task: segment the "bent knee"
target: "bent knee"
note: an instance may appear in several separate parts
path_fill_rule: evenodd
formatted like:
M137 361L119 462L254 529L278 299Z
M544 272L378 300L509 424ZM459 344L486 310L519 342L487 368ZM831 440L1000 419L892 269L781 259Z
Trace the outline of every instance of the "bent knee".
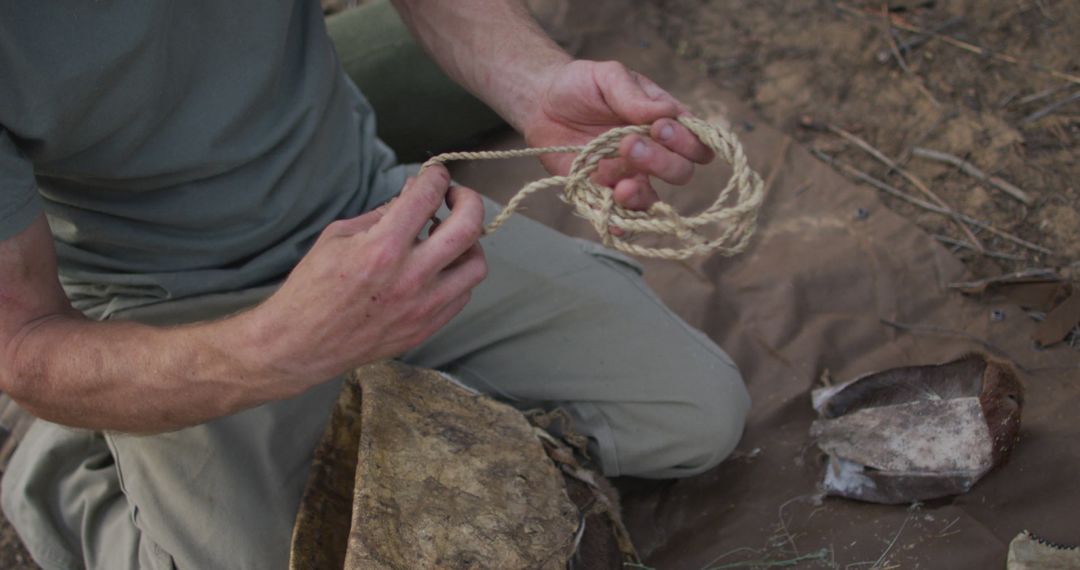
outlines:
M719 379L714 377L706 389L685 393L675 401L654 404L651 416L655 418L653 438L640 438L637 442L652 439L652 449L639 448L639 453L629 454L625 448L620 456L624 458L634 457L638 461L621 461L621 474L650 478L688 477L702 473L716 466L733 452L743 433L750 406L750 399L743 382L737 371L733 370L729 377ZM636 441L623 442L626 447L634 447Z
M692 411L686 412L684 428L673 435L671 445L676 448L684 459L672 466L665 477L685 477L699 474L716 466L733 452L742 436L750 407L750 399L740 380L739 389L720 397L704 397L693 404Z

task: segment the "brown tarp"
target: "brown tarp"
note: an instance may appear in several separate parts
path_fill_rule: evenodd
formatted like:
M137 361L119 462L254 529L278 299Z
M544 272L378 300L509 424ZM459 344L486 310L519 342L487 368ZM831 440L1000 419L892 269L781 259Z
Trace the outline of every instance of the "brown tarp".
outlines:
M754 167L771 182L756 237L748 252L731 259L716 257L685 262L647 261L647 280L670 306L728 350L744 374L755 402L746 433L736 455L706 475L675 482L623 482L626 521L650 567L697 569L749 560L788 560L821 552L827 566L868 568L880 560L882 567L1003 568L1009 541L1025 528L1058 543L1080 541L1080 485L1076 485L1080 456L1080 352L1062 346L1039 351L1030 340L1034 323L1015 305L978 303L945 286L968 279L961 262L912 223L885 208L871 188L857 187L768 125L638 25L628 24L614 33L593 32L584 45L583 57L620 60L658 81L705 116L723 113L737 128ZM1008 466L991 473L966 495L935 501L913 509L818 497L821 461L807 434L813 420L809 394L826 368L839 381L890 367L943 362L975 350L1015 362L1028 389L1021 439ZM469 162L455 166L456 179L504 202L525 182L545 175L534 161ZM665 198L686 213L709 203L726 177L723 167L701 170L690 187L665 193ZM589 228L553 196L531 198L526 214L570 234L594 238ZM490 144L501 149L523 146L520 139L507 136ZM649 338L625 339L649 350ZM1003 321L990 318L993 308L1005 312ZM807 559L806 567L824 563Z

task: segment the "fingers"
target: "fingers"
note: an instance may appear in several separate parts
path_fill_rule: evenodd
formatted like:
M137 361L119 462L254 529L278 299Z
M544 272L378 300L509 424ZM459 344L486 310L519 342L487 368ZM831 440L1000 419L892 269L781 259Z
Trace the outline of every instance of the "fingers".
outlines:
M659 200L657 192L652 188L647 175L640 174L621 180L615 184L613 191L614 200L620 205L631 210L646 210Z
M430 237L417 246L417 252L425 266L440 270L448 266L476 245L483 231L484 211L483 201L477 193L467 188L459 186L452 186L447 196L447 202L451 210L450 215L440 223L437 232L432 232Z
M486 278L488 267L482 247L478 243L475 244L439 274L436 289L444 291L447 298L456 296L472 289Z
M690 113L690 109L676 99L676 98L647 77L636 72L632 71L630 73L649 97L655 100L668 102L674 105L677 110L677 114L686 114Z
M698 164L704 164L710 162L714 157L714 153L683 125L672 119L664 118L654 122L651 127L650 132L651 137L669 150Z
M594 67L595 81L601 92L604 101L624 120L632 124L650 123L664 117L675 117L683 110L673 97L650 80L633 73L620 63L614 62L603 62Z
M672 151L658 143L646 137L638 136L628 136L620 144L619 153L625 161L630 171L655 176L671 184L681 185L689 182L693 174L694 167L690 160Z
M454 316L459 313L471 297L471 291L487 276L487 266L481 246L475 245L452 265L439 274L439 278L431 292L432 311L428 321L428 325L423 332L423 336L428 336L444 325Z
M409 180L398 197L389 206L382 217L380 228L385 228L385 235L401 244L412 244L426 224L442 205L450 185L450 177L448 171L441 164L423 169L418 177Z

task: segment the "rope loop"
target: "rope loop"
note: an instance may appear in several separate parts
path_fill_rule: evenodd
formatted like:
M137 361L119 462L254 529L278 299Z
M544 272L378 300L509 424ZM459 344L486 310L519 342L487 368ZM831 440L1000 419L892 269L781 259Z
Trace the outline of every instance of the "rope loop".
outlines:
M519 208L522 201L537 190L562 186L561 199L572 207L575 214L589 222L607 246L632 255L665 259L682 259L717 252L725 256L733 256L745 250L756 227L757 214L764 197L763 179L750 167L739 139L727 125L707 122L692 116L682 116L678 120L720 159L732 166L732 176L711 205L695 215L683 216L667 203L659 201L645 211L629 210L615 203L613 189L596 183L592 178L602 159L617 157L620 140L632 134L650 137L649 125L641 125L613 128L583 146L561 146L497 151L455 152L438 155L425 162L422 168L457 160L496 159L537 156L550 153L577 153L568 174L540 179L525 185L485 229L485 233L493 233ZM633 242L637 235L673 236L680 243L680 247L648 247ZM714 236L710 239L701 234L704 229L712 229ZM621 230L619 235L613 234L612 229Z

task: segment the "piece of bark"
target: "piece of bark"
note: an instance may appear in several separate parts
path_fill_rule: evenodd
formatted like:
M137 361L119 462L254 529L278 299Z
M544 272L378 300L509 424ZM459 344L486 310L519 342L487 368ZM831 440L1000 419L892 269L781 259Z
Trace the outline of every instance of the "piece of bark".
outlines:
M828 494L874 502L895 504L936 498L965 492L991 469L1006 462L1019 433L1023 389L1010 365L980 355L970 355L946 364L898 368L864 376L847 383L814 391L813 404L821 417L811 425L811 436L829 457L823 485Z
M567 494L561 473L548 458L531 425L520 412L453 383L439 373L390 362L359 368L349 379L319 449L294 531L291 568L397 569L434 568L565 569L575 550L580 513Z

